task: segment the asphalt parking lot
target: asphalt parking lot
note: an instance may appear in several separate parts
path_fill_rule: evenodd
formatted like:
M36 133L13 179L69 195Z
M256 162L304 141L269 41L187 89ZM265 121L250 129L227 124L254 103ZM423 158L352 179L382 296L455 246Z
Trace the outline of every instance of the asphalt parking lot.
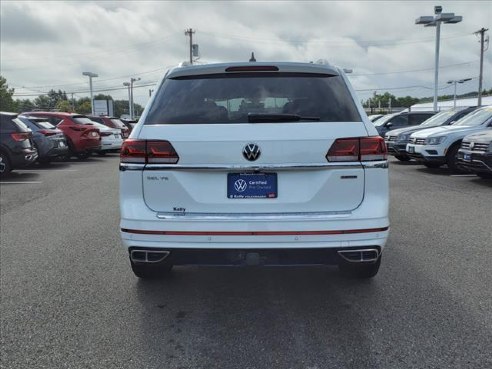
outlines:
M14 172L0 182L1 250L1 368L405 368L492 368L492 226L492 182L473 176L453 176L445 169L433 170L411 163L391 162L391 232L379 274L371 282L342 278L335 268L215 268L178 267L168 280L141 282L131 273L126 253L119 242L118 177L118 156L93 157L85 161L61 162Z

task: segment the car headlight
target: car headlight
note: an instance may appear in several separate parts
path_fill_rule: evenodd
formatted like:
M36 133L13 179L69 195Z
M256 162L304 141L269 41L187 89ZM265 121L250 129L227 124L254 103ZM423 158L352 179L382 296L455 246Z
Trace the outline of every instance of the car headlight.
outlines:
M430 145L437 145L444 141L445 140L447 136L438 136L436 137L430 137L426 139L425 144Z
M402 134L398 136L397 137L397 141L402 141L406 142L409 141L410 135L411 134Z

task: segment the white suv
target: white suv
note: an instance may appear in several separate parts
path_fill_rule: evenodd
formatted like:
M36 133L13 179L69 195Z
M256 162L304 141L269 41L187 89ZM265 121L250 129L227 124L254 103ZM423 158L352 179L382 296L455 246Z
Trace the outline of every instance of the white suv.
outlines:
M175 265L199 264L204 265L338 265L343 272L360 277L373 277L378 272L389 229L388 208L389 204L387 151L383 140L367 117L345 75L340 69L326 65L298 63L260 63L250 62L178 67L169 71L162 80L139 121L121 149L120 186L121 236L135 274L142 278L161 276Z
M414 133L410 135L410 143L407 144L406 149L410 157L422 163L429 168L436 168L446 164L452 171L459 171L457 155L463 138L468 135L485 129L492 126L492 106L486 106L476 110L460 119L455 123L449 126L444 126L426 129Z

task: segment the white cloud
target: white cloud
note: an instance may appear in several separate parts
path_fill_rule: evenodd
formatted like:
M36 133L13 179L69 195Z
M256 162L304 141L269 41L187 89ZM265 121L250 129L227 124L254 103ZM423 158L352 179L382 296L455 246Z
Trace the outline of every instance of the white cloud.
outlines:
M1 1L1 73L20 94L31 91L20 86L32 87L32 93L48 90L52 87L70 92L87 90L87 81L82 72L88 70L98 73L100 77L94 80L95 89L106 89L119 87L132 76L143 72L156 71L140 75L140 84L157 81L169 66L174 65L188 58L188 41L183 31L190 27L196 30L194 41L200 45L202 62L247 60L253 50L258 60L310 61L325 58L334 64L354 69L352 81L356 89L379 89L383 87L428 86L391 91L397 95L432 96L435 29L414 25L415 17L433 14L434 2L328 1L305 1L169 2L147 1L99 2L45 1L27 2ZM489 28L492 17L492 4L484 1L441 2L445 12L454 12L465 17L462 23L442 26L440 85L451 79L478 76L479 44L472 33L482 27ZM492 88L492 56L489 50L485 58L484 70L485 74L484 87ZM147 102L147 87L134 91L139 103ZM463 92L478 88L475 80L460 88ZM126 98L126 90L108 92L116 98ZM361 91L361 98L367 98L372 92ZM390 73L414 70L419 72ZM82 91L79 96L88 95Z

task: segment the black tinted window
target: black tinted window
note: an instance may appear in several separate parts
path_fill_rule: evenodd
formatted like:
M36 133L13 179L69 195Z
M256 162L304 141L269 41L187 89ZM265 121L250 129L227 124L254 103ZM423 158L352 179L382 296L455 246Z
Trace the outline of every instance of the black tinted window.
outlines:
M13 116L7 115L0 115L0 130L3 132L14 132L18 131L18 128L12 119L13 119Z
M248 122L248 114L294 114L307 117L319 117L320 121L330 122L341 121L360 121L360 117L350 94L341 77L337 76L277 73L250 74L238 74L203 76L197 76L175 79L167 79L161 87L145 120L145 124L183 124L206 123L243 123Z
M403 116L400 115L396 116L392 119L389 121L392 123L392 127L399 127L406 126L408 123L408 118L407 116Z
M413 125L417 125L423 122L433 116L433 114L415 114L410 116L410 124Z

